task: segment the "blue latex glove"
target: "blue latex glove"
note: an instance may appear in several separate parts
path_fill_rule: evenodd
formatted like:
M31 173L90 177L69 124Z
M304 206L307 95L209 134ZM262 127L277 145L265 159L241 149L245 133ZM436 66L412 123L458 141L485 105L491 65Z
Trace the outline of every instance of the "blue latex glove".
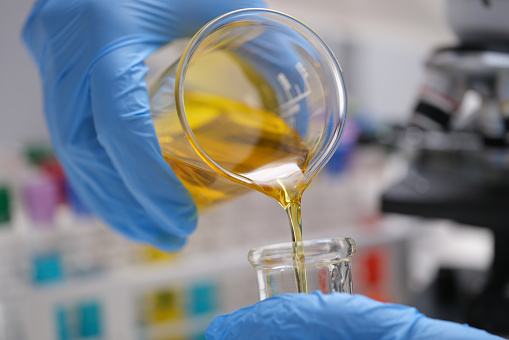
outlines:
M192 198L163 159L151 118L148 93L144 79L147 69L142 61L158 48L174 39L192 35L207 22L217 16L232 10L248 7L264 7L261 0L57 0L41 0L36 3L24 29L23 38L38 66L42 80L45 114L55 151L72 185L87 206L114 228L130 238L151 243L165 250L176 250L183 246L186 238L196 228L197 212Z
M413 308L399 305L381 303L360 295L352 295L337 293L324 295L318 291L311 294L285 294L267 299L256 304L239 310L231 314L216 317L209 326L206 334L207 340L232 339L299 339L308 340L312 339L333 340L494 340L503 340L500 337L488 334L487 332L456 323L432 319L426 317Z

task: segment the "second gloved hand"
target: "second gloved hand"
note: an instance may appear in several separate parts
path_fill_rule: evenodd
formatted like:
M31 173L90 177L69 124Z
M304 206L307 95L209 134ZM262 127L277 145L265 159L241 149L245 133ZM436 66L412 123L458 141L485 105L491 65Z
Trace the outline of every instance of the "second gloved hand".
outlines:
M269 298L254 305L239 310L231 314L216 317L207 329L207 340L260 339L279 339L308 340L312 339L329 340L501 340L502 338L487 333L487 332L456 323L432 319L426 317L413 308L399 305L381 303L360 295L351 295L340 293L324 295L318 291L311 294L285 294Z
M196 208L190 195L163 159L152 122L148 94L144 78L147 70L143 60L161 46L177 38L191 36L208 21L222 14L240 8L265 6L261 0L222 0L218 1L198 0L115 0L103 1L81 0L41 0L36 3L24 29L23 36L26 44L37 64L42 80L45 116L55 151L73 187L89 208L117 230L131 238L149 243L167 250L179 249L196 226Z

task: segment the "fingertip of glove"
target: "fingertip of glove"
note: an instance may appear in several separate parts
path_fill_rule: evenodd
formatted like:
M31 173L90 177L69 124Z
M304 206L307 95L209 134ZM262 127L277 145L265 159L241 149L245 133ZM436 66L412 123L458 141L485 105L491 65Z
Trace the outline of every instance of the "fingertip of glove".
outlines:
M188 240L184 237L170 236L164 236L166 237L161 237L157 238L151 242L155 247L162 251L167 252L175 252L180 250L186 245L187 241Z
M186 237L179 236L172 234L168 234L164 229L157 226L151 219L147 219L144 214L134 214L130 216L126 216L119 218L110 214L103 214L101 217L110 227L126 237L134 241L149 244L163 251L174 252L181 250L186 245Z
M126 237L136 242L148 244L164 252L176 252L182 249L186 245L187 239L183 237L165 234L158 230L153 230L153 225L138 225L134 228L130 226L109 223L110 226Z
M221 339L221 330L225 328L224 327L225 320L227 316L225 315L218 315L220 316L216 316L208 326L206 332L206 339L209 340Z

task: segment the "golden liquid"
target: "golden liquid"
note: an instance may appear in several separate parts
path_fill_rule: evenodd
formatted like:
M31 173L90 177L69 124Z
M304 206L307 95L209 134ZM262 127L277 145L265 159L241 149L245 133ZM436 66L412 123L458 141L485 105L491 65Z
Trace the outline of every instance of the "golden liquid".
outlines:
M308 184L304 180L304 174L308 161L308 151L297 132L278 116L272 112L255 108L217 96L187 91L185 95L185 106L189 124L198 142L205 152L222 167L252 180L253 184L242 186L215 172L202 161L184 135L176 114L168 114L154 121L159 140L165 159L194 198L199 210L237 196L247 191L249 186L277 200L287 213L292 227L293 254L298 292L307 292L303 249L301 244L302 238L301 209L301 196Z

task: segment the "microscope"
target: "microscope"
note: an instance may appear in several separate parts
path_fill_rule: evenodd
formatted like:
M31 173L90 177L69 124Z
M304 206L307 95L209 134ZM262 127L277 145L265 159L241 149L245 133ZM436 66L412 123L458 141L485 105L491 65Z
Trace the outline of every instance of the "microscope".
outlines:
M483 288L465 307L461 321L496 334L509 335L509 249L509 0L447 0L446 5L448 22L458 38L457 45L440 48L432 52L427 61L426 72L414 111L409 123L400 135L398 144L413 150L413 158L407 177L384 192L381 204L382 211L423 217L453 220L463 225L477 226L491 229L494 235L494 255L489 273Z

